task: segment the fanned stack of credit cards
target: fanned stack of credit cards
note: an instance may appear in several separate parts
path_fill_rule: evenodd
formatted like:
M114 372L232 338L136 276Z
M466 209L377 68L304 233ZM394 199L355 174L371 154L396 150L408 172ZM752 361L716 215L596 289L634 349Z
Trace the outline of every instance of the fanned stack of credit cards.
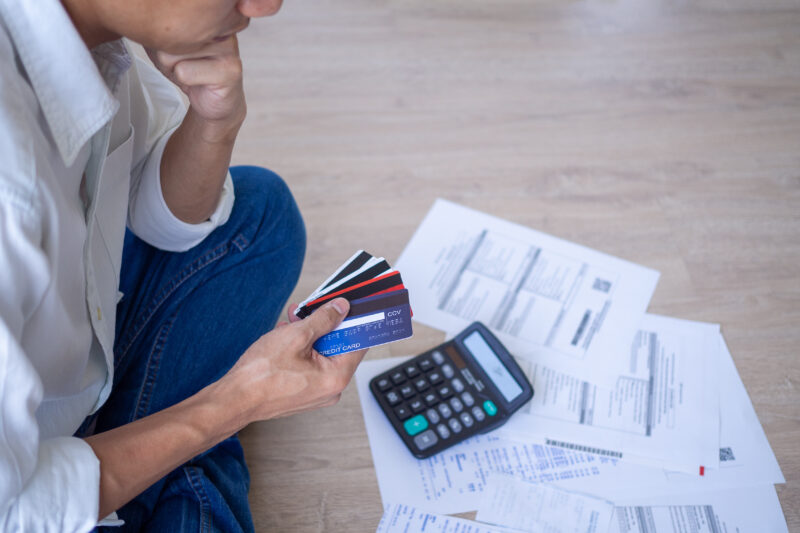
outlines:
M412 335L411 314L408 291L404 286L399 272L391 267L383 257L377 258L360 249L294 310L297 317L306 318L318 308L336 298L343 297L351 303L349 313L338 327L315 342L314 347L322 355L331 356L405 339Z

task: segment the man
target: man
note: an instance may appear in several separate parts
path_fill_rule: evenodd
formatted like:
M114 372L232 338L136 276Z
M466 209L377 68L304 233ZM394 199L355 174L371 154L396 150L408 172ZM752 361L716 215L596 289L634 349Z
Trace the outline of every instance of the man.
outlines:
M157 531L207 530L246 531L253 529L247 502L248 475L236 432L250 423L334 404L363 356L363 351L327 359L310 348L315 339L333 329L348 311L348 301L339 298L302 321L292 320L269 332L298 278L305 246L304 226L287 186L272 172L253 167L228 167L234 141L246 112L236 35L254 17L275 14L281 0L0 0L0 327L0 531L86 531L103 524L126 522L122 529ZM160 73L130 54L121 37L143 44ZM189 98L187 111L167 77Z

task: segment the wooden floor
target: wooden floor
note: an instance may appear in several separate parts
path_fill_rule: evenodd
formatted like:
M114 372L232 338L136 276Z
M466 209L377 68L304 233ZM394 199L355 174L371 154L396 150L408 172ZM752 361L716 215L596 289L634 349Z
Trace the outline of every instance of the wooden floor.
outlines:
M254 22L241 38L250 112L233 161L268 166L286 177L306 218L309 239L306 265L294 298L301 299L357 248L395 260L436 197L443 197L662 271L650 312L719 323L788 482L778 489L790 530L800 531L800 11L798 1L538 0L289 0L275 18ZM250 426L242 434L252 474L251 502L257 531L373 532L383 512L356 392L352 385L335 408ZM419 325L413 340L370 351L370 358L416 353L443 339L443 333Z

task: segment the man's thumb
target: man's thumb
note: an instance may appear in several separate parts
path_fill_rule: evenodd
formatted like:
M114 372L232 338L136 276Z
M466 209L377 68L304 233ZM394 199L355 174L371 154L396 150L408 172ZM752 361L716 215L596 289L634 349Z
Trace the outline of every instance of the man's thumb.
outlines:
M332 301L319 308L308 317L304 321L307 327L311 329L314 340L328 333L338 326L347 314L350 307L349 301L343 298L337 298Z

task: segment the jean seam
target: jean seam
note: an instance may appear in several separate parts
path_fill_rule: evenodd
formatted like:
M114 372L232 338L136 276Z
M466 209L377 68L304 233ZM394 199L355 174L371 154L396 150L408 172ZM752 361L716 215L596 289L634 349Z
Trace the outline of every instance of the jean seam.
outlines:
M189 279L194 275L213 263L224 257L230 251L231 241L226 241L191 263L166 283L164 287L145 311L134 326L132 332L121 346L119 357L114 361L116 370L126 357L130 349L138 337L158 310L169 297ZM236 247L243 251L247 244L247 239L240 234L235 237L234 241L242 237L243 248L239 242L235 243Z
M196 472L199 467L189 466L185 466L183 469L190 486L200 504L200 524L199 531L211 531L211 517L209 513L210 509L210 505L208 496L200 481Z
M162 326L146 362L144 379L141 386L132 418L130 422L142 417L146 416L149 409L150 402L160 367L161 356L168 337L174 323L174 318Z

